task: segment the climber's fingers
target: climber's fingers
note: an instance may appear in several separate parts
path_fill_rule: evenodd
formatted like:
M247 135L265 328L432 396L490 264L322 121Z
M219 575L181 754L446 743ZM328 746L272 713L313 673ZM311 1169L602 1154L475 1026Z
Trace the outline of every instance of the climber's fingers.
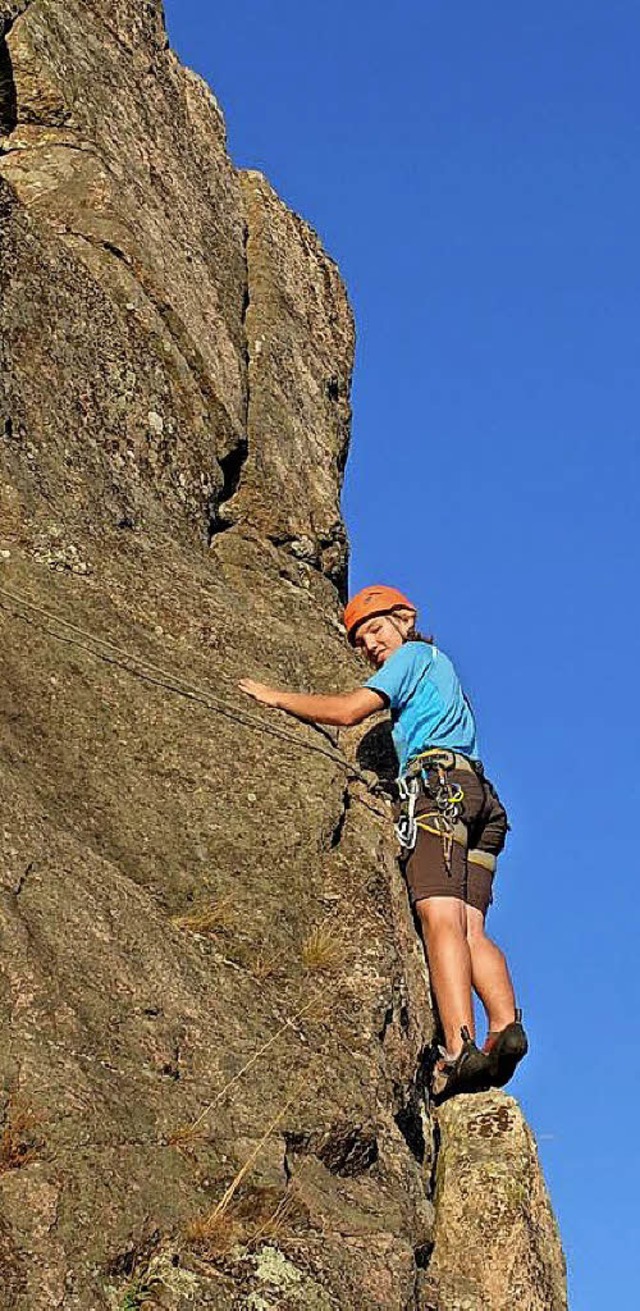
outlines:
M277 703L277 695L276 690L251 679L241 679L238 685L240 689L257 701L274 707Z

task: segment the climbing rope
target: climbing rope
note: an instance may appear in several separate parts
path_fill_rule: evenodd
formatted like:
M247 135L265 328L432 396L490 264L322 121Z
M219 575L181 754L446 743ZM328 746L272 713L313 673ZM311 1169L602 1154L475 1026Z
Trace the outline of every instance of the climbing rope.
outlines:
M0 597L46 620L48 624L58 625L69 632L59 632L36 623L28 614L14 613L14 618L34 625L57 640L78 648L108 664L124 669L130 675L203 705L211 712L222 715L243 725L271 735L301 750L306 750L323 756L365 785L369 792L376 796L378 784L372 785L366 775L338 751L331 750L317 743L304 741L284 728L271 724L251 713L237 708L233 704L139 656L125 650L109 640L104 639L47 610L17 593L0 586ZM382 816L383 812L366 802L363 797L354 797L375 814ZM8 606L0 600L0 606L10 613Z

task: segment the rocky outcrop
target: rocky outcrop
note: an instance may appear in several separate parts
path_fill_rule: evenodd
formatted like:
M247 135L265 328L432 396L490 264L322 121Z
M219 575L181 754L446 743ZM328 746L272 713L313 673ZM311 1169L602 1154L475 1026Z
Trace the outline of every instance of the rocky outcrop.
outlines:
M160 4L141 0L21 0L0 6L5 34L0 51L0 278L2 337L0 512L0 771L3 801L0 882L0 1304L12 1309L158 1307L513 1307L513 1281L490 1282L477 1262L468 1267L466 1302L456 1302L454 1226L482 1234L473 1173L463 1202L454 1193L462 1171L447 1165L473 1134L456 1110L436 1169L438 1131L423 1099L424 1072L433 1032L426 971L390 843L388 806L361 768L372 752L248 703L236 690L240 674L330 691L362 678L358 658L346 650L338 621L348 558L338 498L348 439L353 324L339 274L308 225L287 210L260 174L237 172L226 154L223 116L211 92L168 49ZM494 1150L538 1183L501 1204L507 1173L494 1173L502 1245L515 1233L532 1272L519 1305L537 1307L534 1278L561 1300L561 1255L526 1134L513 1103L497 1094L490 1101L514 1126Z
M464 1308L524 1308L528 1311L562 1311L566 1306L565 1275L557 1229L552 1215L533 1139L516 1102L505 1094L493 1093L469 1098L457 1097L441 1108L437 1115L438 1150L434 1194L435 1211L434 1246L420 1292L427 1305L441 1311L460 1311Z

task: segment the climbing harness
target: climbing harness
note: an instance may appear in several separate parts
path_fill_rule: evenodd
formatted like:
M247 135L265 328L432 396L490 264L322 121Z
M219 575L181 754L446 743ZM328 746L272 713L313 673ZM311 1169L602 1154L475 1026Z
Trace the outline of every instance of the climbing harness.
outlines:
M473 766L465 758L450 750L432 748L414 757L404 775L399 777L397 782L402 808L400 816L395 826L396 835L401 845L408 854L416 846L419 828L441 838L446 870L451 875L451 857L454 840L466 846L466 831L461 821L464 799L464 789L449 779L448 772L455 768L473 770ZM418 799L424 794L432 804L430 808L417 812Z

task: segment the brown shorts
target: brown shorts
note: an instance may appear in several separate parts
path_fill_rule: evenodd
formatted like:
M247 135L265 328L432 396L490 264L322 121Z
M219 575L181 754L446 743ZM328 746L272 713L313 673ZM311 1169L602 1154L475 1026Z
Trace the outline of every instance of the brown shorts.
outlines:
M401 861L412 904L431 896L449 896L457 898L478 909L484 916L492 900L492 887L497 857L504 847L508 826L507 814L490 782L482 775L467 767L450 769L447 774L450 783L460 788L463 792L461 822L456 829L456 839L451 843L448 858L442 836L419 827L416 845ZM425 792L419 796L416 807L416 817L426 817L435 808L432 799Z

